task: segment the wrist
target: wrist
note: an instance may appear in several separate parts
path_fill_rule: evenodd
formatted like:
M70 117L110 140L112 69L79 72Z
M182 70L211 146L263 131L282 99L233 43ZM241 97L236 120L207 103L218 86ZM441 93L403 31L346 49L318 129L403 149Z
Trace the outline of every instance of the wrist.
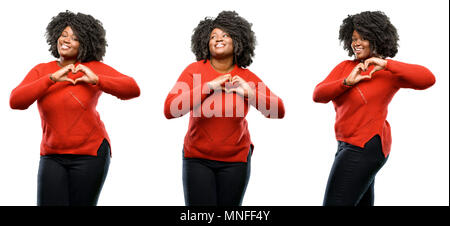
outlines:
M50 80L53 80L51 81L56 82L54 78L53 79L53 74L50 74L49 76Z
M214 85L213 87L213 83L212 85L210 81L209 83L208 81L207 86L209 89L210 90L215 90Z
M348 86L352 86L352 84L347 83L346 77L343 81L343 85Z
M252 89L251 92L250 90L247 94L247 97L246 97L248 101L255 99L256 95L255 96L255 91L254 93Z
M94 79L94 85L97 85L99 80L99 77L96 75Z

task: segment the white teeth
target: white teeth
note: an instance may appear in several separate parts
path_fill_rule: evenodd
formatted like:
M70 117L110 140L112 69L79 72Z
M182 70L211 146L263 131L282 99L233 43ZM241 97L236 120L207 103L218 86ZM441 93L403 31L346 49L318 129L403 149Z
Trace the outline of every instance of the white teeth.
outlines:
M216 47L223 47L225 45L221 44L217 44Z
M69 47L68 46L63 44L61 47L63 49L69 49Z

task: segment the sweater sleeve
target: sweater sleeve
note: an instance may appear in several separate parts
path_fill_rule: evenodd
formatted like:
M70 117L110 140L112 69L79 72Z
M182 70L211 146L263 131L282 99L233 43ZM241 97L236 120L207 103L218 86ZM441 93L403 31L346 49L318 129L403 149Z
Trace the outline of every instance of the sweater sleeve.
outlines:
M210 91L207 86L203 86L201 81L201 77L193 77L195 76L192 70L194 64L191 64L184 70L171 90L166 98L164 106L164 114L167 119L170 119L180 117L186 114L199 105L203 102L205 98L209 95ZM203 91L202 88L208 89Z
M140 96L140 89L139 87L133 78L123 74L117 71L111 67L105 64L101 63L103 66L98 72L94 72L98 77L98 82L97 84L102 91L117 97L118 98L124 100L131 99Z
M420 90L425 89L431 86L435 83L435 76L427 68L420 65L410 64L405 63L389 59L388 60L385 69L391 72L393 76L397 77L396 84L401 88L409 88L416 89Z
M313 101L321 103L327 103L332 100L339 96L351 87L343 84L343 82L346 76L342 74L348 61L344 61L335 67L326 78L315 87L313 94Z
M15 109L25 110L43 95L44 95L50 86L55 83L50 79L50 74L48 75L40 76L38 69L37 70L38 65L29 72L24 79L16 88L12 90L10 97L10 108Z
M269 118L280 118L278 119L284 118L285 112L284 104L281 98L276 95L263 83L261 79L254 74L252 72L248 71L250 75L251 81L256 83L254 87L255 87L255 95L254 99L248 100L251 105L252 105L266 117Z

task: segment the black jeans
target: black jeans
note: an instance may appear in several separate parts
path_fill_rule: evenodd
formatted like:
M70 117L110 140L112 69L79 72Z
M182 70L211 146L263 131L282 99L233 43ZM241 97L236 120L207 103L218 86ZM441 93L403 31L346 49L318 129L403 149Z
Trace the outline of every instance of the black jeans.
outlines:
M251 161L251 150L250 150L247 158L247 162L225 162L194 158L187 158L183 157L183 183L185 202L186 206L241 206L242 202L250 176Z
M381 139L379 135L375 135L365 144L364 149L338 140L338 150L329 176L323 203L324 206L374 206L374 182L376 174L380 170L387 160L382 151Z
M38 189L37 206L69 206L95 206L97 202L104 182L106 178L110 162L110 146L105 138L97 151L97 156L65 154L58 154L41 156L40 160L38 176Z

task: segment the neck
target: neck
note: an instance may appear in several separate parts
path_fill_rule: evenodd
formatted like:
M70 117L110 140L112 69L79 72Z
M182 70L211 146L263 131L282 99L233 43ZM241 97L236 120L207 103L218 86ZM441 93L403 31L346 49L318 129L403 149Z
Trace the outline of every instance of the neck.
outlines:
M228 73L232 71L234 67L233 61L233 57L229 57L221 59L216 58L212 57L210 62L212 66L217 72L222 73Z
M62 67L66 66L70 64L74 64L78 61L77 60L76 58L72 59L68 59L63 57L60 57L59 62L58 62L61 67Z

